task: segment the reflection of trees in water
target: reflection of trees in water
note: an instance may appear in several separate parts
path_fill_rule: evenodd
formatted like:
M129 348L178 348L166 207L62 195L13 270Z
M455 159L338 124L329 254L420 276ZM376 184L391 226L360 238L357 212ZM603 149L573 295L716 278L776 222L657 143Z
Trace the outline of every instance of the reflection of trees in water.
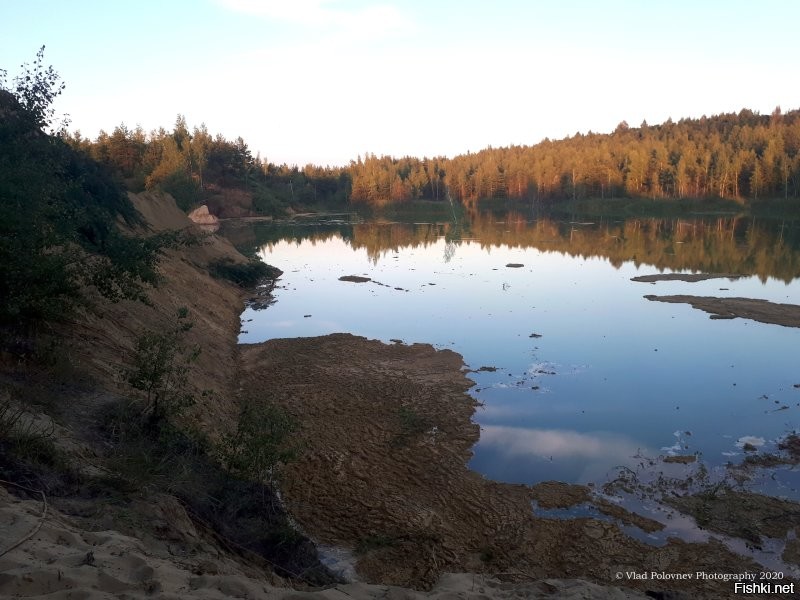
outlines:
M513 211L500 221L496 216L478 215L471 224L473 233L483 247L504 245L558 252L572 256L605 258L618 268L628 260L638 265L650 265L660 269L757 274L762 280L773 277L789 282L800 275L800 221L782 222L738 216L688 219L684 218L639 218L623 220L599 219L590 222L562 221L544 218L531 221Z
M364 249L375 264L388 253L395 253L405 247L427 247L444 239L444 261L449 263L465 238L473 239L484 248L502 246L532 248L586 258L597 257L608 259L616 268L628 261L661 269L754 274L764 280L770 276L787 282L800 276L800 222L796 220L781 221L742 216L683 218L633 218L624 220L604 218L584 221L566 221L543 217L533 220L517 212L476 212L461 221L432 223L372 223L295 227L262 226L254 233L253 246L271 245L280 240L299 242L306 239L321 241L334 237L345 239L354 249Z
M456 250L456 246L455 242L451 241L447 241L445 245L444 254L443 258L445 263L449 263L455 255Z
M449 263L455 255L457 246L461 242L463 229L461 220L457 219L456 215L454 210L453 215L453 223L446 229L445 238L444 263Z

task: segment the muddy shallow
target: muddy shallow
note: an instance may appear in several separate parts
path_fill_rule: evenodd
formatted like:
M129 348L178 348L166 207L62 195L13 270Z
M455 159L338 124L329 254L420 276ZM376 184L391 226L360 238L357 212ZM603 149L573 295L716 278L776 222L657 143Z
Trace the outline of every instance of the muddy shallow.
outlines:
M750 319L764 323L773 324L789 327L800 327L800 306L792 304L776 303L761 299L717 297L707 297L687 295L645 295L647 300L671 303L688 303L694 308L710 313L710 319L728 319L739 318Z
M758 573L762 567L733 553L719 543L686 543L675 540L657 548L626 536L615 523L591 518L557 519L535 517L531 500L567 506L586 496L573 486L549 485L547 490L492 482L465 467L480 432L471 419L477 403L465 393L469 386L461 356L451 351L437 351L427 344L389 345L342 333L312 338L278 339L259 344L241 346L241 395L277 403L298 419L303 452L283 471L282 488L287 507L302 527L321 542L357 550L357 572L366 580L423 588L430 587L444 571L482 572L518 581L551 577L582 577L604 584L624 585L652 591L682 590L694 597L725 598L731 595L731 582L687 580L682 581L616 580L615 573L625 571Z

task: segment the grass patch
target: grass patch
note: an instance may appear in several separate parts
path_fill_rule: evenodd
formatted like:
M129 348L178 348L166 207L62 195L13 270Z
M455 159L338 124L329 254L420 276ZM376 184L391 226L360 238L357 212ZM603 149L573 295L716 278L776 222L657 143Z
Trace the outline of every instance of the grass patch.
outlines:
M48 467L61 466L63 462L63 456L53 442L54 424L44 425L36 422L34 415L13 403L8 395L0 399L0 445L4 453L18 461L33 465L40 465Z

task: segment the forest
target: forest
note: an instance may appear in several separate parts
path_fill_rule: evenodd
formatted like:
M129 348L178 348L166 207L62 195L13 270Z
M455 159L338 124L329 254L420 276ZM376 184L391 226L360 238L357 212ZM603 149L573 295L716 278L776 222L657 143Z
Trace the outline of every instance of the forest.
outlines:
M231 142L220 135L211 135L204 124L191 129L179 114L171 131L162 128L148 133L139 127L131 129L122 124L90 141L77 132L65 136L69 144L111 168L133 191L159 187L173 194L185 209L204 201L223 189L236 189L248 195L253 213L282 214L286 209L312 206L334 208L350 205L380 206L414 200L455 201L469 206L482 199L500 198L553 204L565 200L632 198L651 199L723 199L741 202L774 199L795 200L800 198L800 110L783 112L778 107L768 116L745 109L735 113L632 127L622 121L611 134L579 133L561 140L545 140L534 145L493 148L449 158L389 157L368 153L341 167L275 165L254 156L241 136Z

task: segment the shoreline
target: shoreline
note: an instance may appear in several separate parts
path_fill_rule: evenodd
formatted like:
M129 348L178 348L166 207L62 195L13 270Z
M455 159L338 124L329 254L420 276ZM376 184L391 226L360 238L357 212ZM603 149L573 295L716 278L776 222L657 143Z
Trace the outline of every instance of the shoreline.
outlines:
M245 260L227 241L214 237L209 244L167 253L160 268L167 281L153 293L151 305L128 303L102 305L73 327L69 352L95 386L89 389L54 388L54 395L63 405L81 408L58 413L65 439L81 439L87 446L70 458L82 469L96 469L113 449L97 444L94 417L126 395L114 377L130 358L136 334L168 326L176 308L186 304L196 322L186 341L204 348L192 370L191 385L203 393L183 424L200 428L212 441L233 428L241 403L250 396L276 403L298 418L304 453L286 466L282 483L284 503L303 530L319 540L357 550L359 575L369 582L335 586L331 591L295 592L287 581L233 549L225 535L194 519L175 495L147 486L129 490L110 511L93 496L62 497L44 514L40 500L13 496L0 486L3 539L23 541L17 547L0 546L0 594L42 598L77 594L92 599L112 596L182 598L338 598L342 591L361 600L387 597L432 598L479 594L493 598L534 597L644 598L643 591L667 594L677 590L702 598L727 598L729 590L716 582L615 580L615 572L762 571L761 567L715 543L688 543L672 540L660 549L629 538L615 522L582 517L565 520L536 517L531 504L570 507L587 496L587 488L549 481L532 487L488 481L466 466L480 431L472 419L476 401L465 393L471 385L459 354L424 344L389 344L345 334L240 345L236 341L247 291L209 276L208 265L218 259ZM188 226L169 196L146 193L133 198L156 230ZM610 508L620 519L636 517Z
M513 573L516 578L583 577L606 584L608 570L619 564L640 565L670 552L641 541L664 524L618 505L588 493L589 487L557 483L564 497L582 489L587 503L600 517L589 517L578 508L578 517L536 516L530 502L539 499L541 485L519 486L485 480L466 466L472 451L466 452L463 461L442 467L437 461L446 450L447 439L435 440L442 452L434 457L424 446L434 440L421 435L395 457L390 435L399 435L403 419L369 419L370 411L389 412L383 398L377 407L356 396L363 393L385 394L396 408L409 400L401 394L385 393L397 383L369 361L384 362L384 344L346 334L270 341L242 346L252 365L243 369L243 387L249 391L295 386L292 399L278 398L278 403L308 421L304 441L309 454L308 464L288 467L288 481L284 487L286 506L310 536L324 544L345 548L355 553L358 573L368 581L427 588L438 574L450 570L490 573ZM680 552L705 554L713 563L751 571L765 569L752 560L753 555L724 547L719 541L688 543L670 539L665 534L657 539L671 548L693 546ZM575 523L590 523L589 528L600 527L598 548L587 542L573 542L580 547L575 553L565 540L582 538L571 529ZM408 354L397 378L414 378L414 355ZM324 418L310 415L320 410L320 401L338 403L338 410L329 410ZM677 278L690 281L737 276L723 273ZM552 562L542 560L534 539L549 546ZM547 498L560 508L570 509L581 503ZM640 531L635 539L622 531L633 523ZM471 422L472 411L466 416L453 412L449 417ZM694 455L670 461L681 464L697 461ZM447 503L435 502L436 493L451 495ZM297 366L291 359L275 358L279 355L300 356ZM353 507L363 507L357 518L348 513ZM356 373L356 377L342 379L340 371ZM278 375L296 369L294 379ZM440 429L438 422L429 422L427 430ZM417 514L401 507L417 504ZM485 512L480 518L470 513L469 500L474 512ZM414 527L415 520L428 523L425 527ZM260 367L270 375L254 375ZM509 545L514 547L513 557L507 554ZM428 540L419 539L423 529ZM459 525L441 527L441 522ZM504 521L506 530L495 525ZM649 276L655 281L665 276Z
M733 553L718 542L688 543L673 539L658 548L625 535L616 522L627 520L646 528L655 522L608 504L604 509L615 521L586 518L555 519L535 516L531 501L544 500L552 506L571 506L585 498L589 488L552 482L531 487L487 480L466 466L479 431L471 419L476 403L465 391L470 387L460 355L448 350L438 351L426 344L392 345L343 333L312 338L277 339L241 347L241 398L254 394L285 409L299 420L303 454L286 465L280 487L287 510L307 533L322 544L350 549L357 559L356 572L367 582L430 590L446 572L472 572L519 583L547 578L587 579L601 585L623 585L641 590L664 590L663 585L645 581L616 581L608 575L620 571L651 571L692 572L697 565L728 572L764 570L753 561ZM715 582L669 581L667 590L681 590L709 598L728 596Z

